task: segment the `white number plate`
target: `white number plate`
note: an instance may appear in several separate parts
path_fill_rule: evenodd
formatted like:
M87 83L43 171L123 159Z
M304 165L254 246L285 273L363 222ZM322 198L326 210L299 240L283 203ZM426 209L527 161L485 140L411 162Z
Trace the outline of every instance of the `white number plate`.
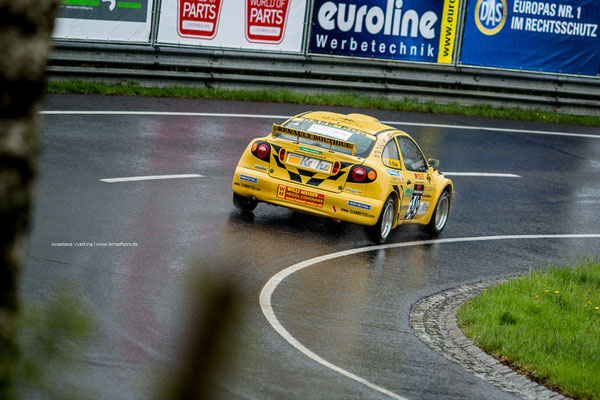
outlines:
M287 163L289 164L323 173L330 173L332 168L332 163L327 161L321 160L306 156L296 154L292 153L288 153L287 159Z

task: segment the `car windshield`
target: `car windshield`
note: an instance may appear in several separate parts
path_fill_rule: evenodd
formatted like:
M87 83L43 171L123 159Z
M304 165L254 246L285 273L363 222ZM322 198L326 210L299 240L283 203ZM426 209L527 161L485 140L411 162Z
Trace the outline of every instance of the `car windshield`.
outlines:
M298 130L313 133L318 135L336 139L356 144L356 151L355 156L365 158L367 157L376 141L357 131L347 128L338 127L319 121L301 118L303 119L295 119L285 124L284 126ZM310 145L318 147L329 148L328 144L323 143L303 138L300 138L299 143ZM277 132L274 136L280 138L296 142L299 137L293 135ZM332 146L332 150L342 153L348 154L352 154L352 150L337 146Z

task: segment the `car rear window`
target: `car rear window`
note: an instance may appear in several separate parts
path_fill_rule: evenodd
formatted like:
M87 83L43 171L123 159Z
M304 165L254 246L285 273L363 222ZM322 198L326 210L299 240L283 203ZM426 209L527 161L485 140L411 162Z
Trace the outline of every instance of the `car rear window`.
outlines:
M365 158L368 156L376 141L367 136L356 131L327 124L319 121L307 119L295 119L285 124L284 126L295 129L353 143L357 146L355 156ZM329 145L300 137L300 143L328 149ZM296 142L297 138L296 136L278 132L274 136L280 138ZM336 146L331 146L334 151L347 154L352 154L351 150Z

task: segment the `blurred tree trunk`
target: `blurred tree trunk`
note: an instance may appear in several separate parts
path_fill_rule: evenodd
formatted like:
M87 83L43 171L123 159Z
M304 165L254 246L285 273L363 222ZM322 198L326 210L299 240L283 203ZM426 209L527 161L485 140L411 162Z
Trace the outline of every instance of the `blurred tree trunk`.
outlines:
M37 114L43 92L46 62L49 51L49 41L60 0L0 0L0 399L14 398L14 366L19 354L16 342L16 321L19 309L18 292L18 282L20 267L24 257L30 220L30 208L32 200L32 185L35 174L36 160L38 151Z

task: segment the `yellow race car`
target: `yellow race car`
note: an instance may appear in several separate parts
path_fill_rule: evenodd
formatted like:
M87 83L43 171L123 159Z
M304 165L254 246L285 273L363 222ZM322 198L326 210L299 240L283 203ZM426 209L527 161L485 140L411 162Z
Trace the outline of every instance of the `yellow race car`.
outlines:
M292 117L281 125L274 124L270 135L251 141L238 163L233 180L233 205L241 211L250 212L261 202L282 206L298 211L364 225L371 240L377 243L384 243L394 228L401 224L421 224L433 235L438 235L445 227L452 202L453 182L437 170L439 162L430 158L428 162L415 141L406 133L381 123L375 118L360 114L342 114L327 112L308 112Z

